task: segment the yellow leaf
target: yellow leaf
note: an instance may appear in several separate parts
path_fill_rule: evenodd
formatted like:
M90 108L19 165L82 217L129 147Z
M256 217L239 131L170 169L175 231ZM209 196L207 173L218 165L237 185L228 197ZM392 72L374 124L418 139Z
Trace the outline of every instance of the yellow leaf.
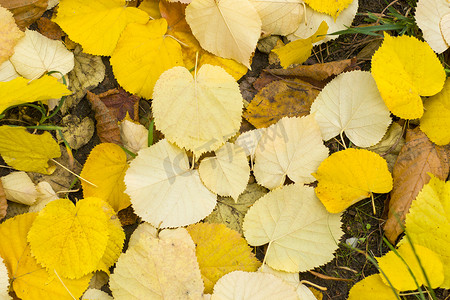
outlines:
M100 199L91 197L83 199L77 202L76 207L69 199L60 199L50 202L39 214L29 231L28 238L33 255L37 260L41 264L51 271L55 270L61 276L72 279L79 278L96 270L97 267L105 252L109 238L108 225L109 219L104 210L107 203Z
M14 48L17 42L22 38L24 34L18 27L15 22L13 15L9 10L5 8L0 6L0 65L8 59L14 52Z
M135 7L127 7L126 0L97 0L93 2L87 2L83 0L60 0L57 16L54 21L67 33L72 40L82 45L84 52L95 55L102 55L107 56L111 55L124 28L130 23L134 23L145 24L149 17L147 13Z
M61 155L60 148L49 132L45 132L40 135L35 135L27 132L25 128L21 127L0 126L0 139L3 143L0 143L0 154L7 164L16 169L29 172L37 172L45 174L50 174L54 171L55 167L49 165L48 161L53 158L57 158Z
M251 249L239 233L228 228L223 224L197 223L199 224L190 225L187 229L193 240L196 245L196 254L205 287L204 293L211 293L216 282L224 275L230 272L238 270L252 272L256 271L261 264L256 258Z
M450 241L448 237L450 234L450 182L445 182L430 174L431 178L429 183L424 186L416 198L412 203L409 212L406 216L405 224L406 230L413 242L428 248L436 253L440 258L444 266L444 281L439 287L449 289L450 287L450 254L448 250L450 247Z
M92 274L89 274L79 279L74 280L63 278L58 279L54 272L48 273L45 268L41 266L31 254L30 247L27 241L27 234L38 213L27 213L15 217L6 221L0 225L0 255L4 260L11 278L13 290L20 299L27 300L52 299L71 300L74 298L79 298L88 286ZM68 291L72 294L71 296Z
M103 199L111 205L116 212L127 207L131 204L129 196L124 193L125 189L125 184L123 180L128 167L126 154L118 145L110 143L101 143L93 148L84 165L80 176L95 184L95 186L84 181L81 182L83 189L83 193L84 197L97 197Z
M167 28L167 21L161 17L161 19L153 20L144 25L133 23L126 27L111 57L111 63L115 77L120 85L130 93L134 93L144 98L151 99L155 83L163 72L175 66L179 66L183 64L183 60L181 51L181 47L177 41L172 38L165 35Z
M312 49L315 42L322 40L327 33L328 27L327 23L323 20L322 22L317 30L313 35L308 38L304 39L299 39L288 44L282 47L272 50L272 52L276 53L280 59L280 63L283 68L287 68L292 64L301 64L307 60L311 54Z
M337 213L341 212L353 204L368 197L373 193L387 193L393 188L393 180L387 166L387 162L379 155L373 152L367 150L350 148L342 151L336 152L331 155L321 163L317 171L313 176L318 180L318 184L315 190L318 197L329 212L333 213Z
M161 16L159 8L159 0L143 0L139 5L139 7L138 8L144 11L149 15L151 19L156 19L161 18Z
M416 244L414 245L415 255L410 244L404 241L397 250L398 255L392 251L389 252L385 255L376 259L380 268L388 279L394 288L400 291L415 290L419 287L427 283L424 275L422 269L425 271L432 288L437 288L444 280L443 266L441 261L437 254L425 247ZM388 283L385 277L381 276L384 283L388 286ZM417 262L416 254L421 262ZM414 274L412 276L410 272Z
M71 93L64 84L58 82L57 79L51 76L43 76L42 78L31 81L22 77L19 77L7 82L0 82L0 113L10 106L17 105L30 102L39 101L57 98L61 98L63 96L70 95Z
M261 20L256 10L248 0L194 0L186 8L186 20L202 48L224 58L232 58L250 68L250 60L251 56L254 51L261 32Z
M426 100L424 104L425 111L420 121L420 128L428 137L432 142L438 145L445 145L450 143L450 79L447 79L442 91Z
M243 101L238 85L232 76L220 67L209 65L203 65L194 77L185 67L175 67L163 73L157 81L153 95L152 108L156 128L162 132L169 141L175 143L181 148L193 151L197 159L202 153L216 150L240 129Z
M391 287L384 284L381 278L381 274L375 274L365 278L354 285L350 290L348 300L358 300L362 299L367 300L390 300L397 299L396 295L398 295L398 291L393 291Z
M382 44L372 57L372 74L376 82L381 95L386 105L392 113L401 118L408 119L420 118L423 113L423 104L420 96L431 96L437 94L443 87L446 77L444 69L436 55L427 43L420 41L414 37L406 36L392 37L385 33L385 38Z
M305 0L304 2L310 6L310 7L316 11L327 14L331 16L336 19L337 16L354 1L358 1L356 0Z

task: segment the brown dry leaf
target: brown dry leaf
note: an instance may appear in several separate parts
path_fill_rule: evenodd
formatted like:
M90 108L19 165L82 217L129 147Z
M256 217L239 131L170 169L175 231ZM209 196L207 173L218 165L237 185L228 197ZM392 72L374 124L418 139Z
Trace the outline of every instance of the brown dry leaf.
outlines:
M306 82L296 78L289 80L280 80L272 82L259 91L247 107L244 113L244 118L257 128L264 128L274 124L284 117L301 117L309 114L311 104L319 93L318 89Z
M88 91L87 92L87 97L90 102L95 113L95 118L97 122L96 126L98 135L102 143L112 143L121 145L120 130L115 117L102 101L100 100L99 96Z
M135 121L139 121L138 111L139 113L139 97L131 94L120 88L117 89L112 89L98 95L101 100L115 117L117 121L122 121L128 113L131 118Z
M138 218L139 217L135 214L133 209L132 206L128 206L127 208L120 210L117 214L118 217L122 226L131 225L131 224L135 224Z
M2 220L6 215L8 205L7 203L5 191L4 191L2 183L0 181L0 220Z
M88 143L92 137L94 133L95 129L94 121L90 118L86 117L81 120L77 116L69 114L65 116L61 121L62 125L65 125L61 131L66 141L73 150L77 150Z
M406 143L402 148L393 169L393 174L394 184L389 205L388 219L384 227L386 237L394 244L397 238L403 231L397 221L396 214L398 214L398 218L403 222L412 202L425 184L429 182L430 176L426 173L430 172L440 179L445 180L449 173L449 161L445 147L434 145L419 128L407 131L406 138Z
M14 15L17 24L23 31L26 28L42 16L43 13L47 10L48 0L0 0L0 5L10 10Z
M47 18L43 17L42 17L36 21L38 28L38 32L47 37L54 40L61 40L61 39L64 34L62 30L59 26L59 25Z

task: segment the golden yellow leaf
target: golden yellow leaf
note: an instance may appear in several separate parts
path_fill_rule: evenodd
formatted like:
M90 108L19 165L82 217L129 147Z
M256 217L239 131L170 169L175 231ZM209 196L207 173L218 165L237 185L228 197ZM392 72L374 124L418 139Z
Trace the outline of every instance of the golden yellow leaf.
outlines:
M163 72L175 66L179 66L183 65L183 59L180 45L176 40L169 36L165 36L167 29L167 21L163 18L151 21L144 25L135 23L129 24L125 29L120 38L116 48L112 54L111 59L114 74L119 84L130 93L134 93L144 98L151 99L155 83Z
M127 207L131 204L129 196L124 193L126 187L123 180L127 169L128 169L127 158L125 153L120 146L110 143L101 143L93 148L84 165L80 176L95 184L95 186L84 181L81 182L83 189L83 193L84 197L95 197L102 198L111 205L116 212Z
M415 244L414 245L414 253L410 244L404 241L397 250L398 255L392 251L389 252L383 256L376 259L380 268L388 279L394 288L400 291L414 290L423 285L427 285L427 282L423 273L425 271L432 288L436 288L444 281L443 265L438 255L428 248ZM385 277L381 276L384 283L388 286L388 283ZM420 261L420 265L417 259L416 254ZM412 276L410 272L414 273Z
M30 247L27 241L27 234L38 213L26 213L7 220L0 225L0 256L3 257L12 281L12 287L17 296L21 299L26 300L53 299L70 300L74 297L79 298L88 286L92 274L89 274L79 279L74 280L63 278L58 279L53 270L49 273L45 268L41 266L31 254ZM73 294L71 296L68 291Z
M149 15L151 19L156 19L161 18L161 16L159 8L159 0L143 0L139 5L139 7L138 8L144 11Z
M55 270L61 276L72 279L80 278L86 274L90 273L96 270L105 252L109 237L108 225L110 220L105 212L108 204L99 198L90 197L81 200L77 202L76 207L69 199L59 199L51 202L41 211L29 231L28 238L33 255L37 260L41 264L51 271Z
M223 224L197 223L199 224L190 225L187 229L193 240L196 245L196 254L205 287L204 293L211 293L216 282L224 275L230 272L238 270L252 272L256 271L261 264L255 256L245 240L238 232L228 228Z
M17 42L22 38L24 34L18 27L15 22L13 15L9 10L5 8L0 6L0 65L8 59L14 52L14 48Z
M145 24L149 17L147 13L135 7L127 7L125 0L97 0L93 2L88 2L81 0L60 0L57 16L54 21L67 33L72 40L82 45L84 52L95 55L103 55L107 56L111 55L124 28L130 23L134 23Z
M310 6L310 7L316 11L327 14L335 18L346 8L354 1L358 1L356 0L305 0L304 2Z
M318 180L318 184L315 190L317 196L321 201L329 212L333 213L337 213L341 212L353 204L368 197L373 193L387 193L393 188L393 180L387 166L387 162L379 155L373 152L367 150L350 148L332 154L321 163L317 171L313 176Z
M7 164L16 169L29 172L37 172L45 174L50 174L54 171L55 167L49 166L48 160L61 156L60 148L49 132L45 132L41 135L35 135L30 133L23 127L0 126L0 139L3 143L0 143L0 154Z
M432 142L438 145L445 145L450 143L450 79L447 79L443 89L441 92L425 100L424 107L425 107L425 111L420 121L420 128L428 137Z
M398 293L397 291L393 291L391 287L383 283L382 279L380 274L375 274L365 278L357 283L350 289L349 296L348 300L358 300L362 299L367 300L390 300L397 299L396 296Z
M450 233L450 182L446 182L439 179L433 175L429 175L431 176L429 183L425 185L411 205L409 212L406 216L405 224L406 230L413 242L428 248L436 253L440 258L444 266L444 281L439 287L450 289L450 252L447 250L450 249L450 241L448 237Z
M436 55L427 43L418 40L417 38L404 35L395 38L385 33L385 38L382 44L372 57L372 74L376 82L381 95L386 105L392 113L401 118L408 119L420 118L423 114L423 104L420 96L431 96L437 94L443 87L446 77L444 69Z
M301 64L307 60L311 54L312 49L315 42L322 40L327 33L328 27L327 23L323 20L316 32L308 38L304 39L299 39L288 44L282 47L272 50L272 52L276 53L280 59L280 63L283 68L287 68L292 64Z
M71 93L64 84L58 82L57 79L51 76L43 76L42 78L31 81L22 77L19 77L7 82L0 82L0 113L10 106L17 105L30 102L39 101L57 98L61 98L63 96L70 95Z

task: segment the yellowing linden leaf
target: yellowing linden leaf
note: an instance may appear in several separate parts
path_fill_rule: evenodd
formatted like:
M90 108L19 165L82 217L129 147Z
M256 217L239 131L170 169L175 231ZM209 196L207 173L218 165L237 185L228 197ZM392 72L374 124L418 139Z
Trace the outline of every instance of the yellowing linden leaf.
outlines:
M54 269L61 276L72 279L79 278L91 272L95 271L105 252L109 237L108 226L108 217L104 211L104 207L108 204L99 198L90 197L81 200L77 202L76 207L69 199L61 199L53 201L46 206L39 214L29 231L28 238L33 255L39 263L46 267L51 273Z
M380 95L375 82L369 72L358 71L354 71L340 74L324 87L314 101L311 107L311 111L319 125L324 140L328 140L338 135L342 135L344 132L351 142L360 147L368 147L373 145L380 141L386 132L391 122L390 113L383 101Z
M328 150L323 143L319 127L313 116L310 115L302 118L283 118L276 123L267 128L259 141L255 154L254 174L258 183L270 189L276 188L284 184L287 175L293 182L304 183L314 182L314 178L311 174L316 171L321 162L328 156Z
M9 10L5 8L0 6L0 65L8 59L14 52L14 48L17 42L22 38L24 34L18 27L15 22L13 15Z
M203 185L196 170L191 170L189 165L188 158L185 152L164 139L148 148L141 149L135 159L131 162L124 179L126 186L126 193L130 196L132 205L136 214L154 226L161 228L185 226L199 221L209 215L216 205L216 196Z
M313 176L318 180L318 184L315 190L318 197L329 212L333 213L337 213L341 212L353 204L368 197L373 193L387 193L393 188L393 180L387 166L387 162L379 155L373 152L367 150L350 148L342 151L336 152L331 155L321 163L317 171Z
M420 128L428 137L432 142L438 145L445 145L450 143L450 122L449 124L450 116L450 79L447 79L443 89L440 93L425 100L424 107L425 107L425 111L420 121Z
M0 82L6 82L14 79L21 76L16 72L16 71L10 60L6 60L6 61L0 64Z
M120 256L113 273L110 278L110 286L115 300L166 299L201 299L204 288L194 249L190 245L183 241L178 239L159 239L149 237L140 239L138 243L128 249L127 252Z
M51 71L56 71L62 74L54 73L55 77L59 77L68 73L74 68L74 55L71 51L67 50L62 41L59 41L50 39L36 31L26 29L25 33L25 37L20 40L14 49L15 54L11 56L10 60L19 74L24 77L30 79L36 79L40 77L44 74Z
M120 38L116 48L112 54L111 59L111 63L115 77L120 85L130 93L134 93L144 98L151 99L155 83L163 72L175 66L179 66L183 64L183 60L181 51L181 47L177 41L168 36L164 36L167 30L167 21L162 18L155 20L151 20L147 24L143 25L135 23L129 24L125 29Z
M51 99L56 98L60 98L63 96L70 95L71 93L64 84L58 82L57 79L51 76L45 76L36 80L30 81L22 77L19 77L7 82L0 82L0 113L10 106L31 102Z
M292 64L301 64L307 60L311 54L311 51L313 47L313 43L317 42L324 38L327 33L328 27L327 22L323 21L315 33L309 37L305 39L299 39L288 44L282 47L272 50L272 52L276 53L280 59L280 63L283 68L287 68Z
M261 32L261 21L257 12L249 0L193 0L186 8L186 20L190 27L194 35L198 40L204 49L224 58L232 58L250 68L250 60L251 56L254 51Z
M265 131L265 128L257 128L259 129L255 129L247 131L243 133L236 139L235 144L243 148L247 156L250 156L250 159L253 160L257 146L262 136Z
M0 255L0 299L5 300L11 299L11 298L8 293L9 291L9 282L8 271L6 265L5 265L2 257Z
M446 44L450 44L450 12L449 12L442 17L440 22L439 25L441 32ZM449 6L450 8L450 5Z
M256 271L261 264L256 258L251 249L239 233L233 230L228 228L223 224L198 223L198 224L191 225L187 228L196 246L196 255L199 265L205 287L205 293L211 293L216 282L224 275L230 272L238 270L252 272Z
M0 144L0 154L7 164L16 169L29 172L37 172L45 174L50 174L54 171L54 167L49 166L48 160L61 156L60 148L49 132L45 132L40 135L35 135L30 133L23 127L0 126L0 140L2 141Z
M385 38L382 44L372 57L372 74L382 97L386 105L392 113L401 118L408 119L420 118L423 113L423 104L420 96L431 96L438 93L443 87L446 77L444 69L436 55L427 43L420 41L414 37L406 36L392 37L385 33Z
M367 300L388 300L397 299L398 292L395 290L393 291L391 287L385 284L384 283L381 278L382 275L378 274L374 274L365 278L357 283L350 289L349 296L347 300L358 300L362 299Z
M93 148L84 165L80 176L95 184L95 186L84 181L81 182L83 189L83 193L84 197L95 197L102 198L111 205L116 212L129 206L131 203L128 195L124 193L125 189L125 184L123 180L126 170L128 169L127 158L125 153L120 146L110 143L102 143Z
M421 245L435 252L440 258L444 266L444 281L439 287L450 289L450 253L448 250L450 247L450 241L448 237L450 233L450 182L445 182L440 180L432 174L429 183L425 185L411 205L409 212L406 216L405 225L407 231L413 243Z
M235 144L227 143L223 146L215 151L216 156L204 158L199 165L199 171L200 177L205 186L213 192L221 196L231 196L236 202L238 197L246 188L250 175L250 169L246 155L243 149Z
M163 73L156 83L153 95L152 108L156 128L162 132L169 141L176 144L180 147L193 151L197 159L204 152L216 150L238 131L240 127L243 104L243 100L238 85L232 76L220 67L205 64L201 67L194 78L185 67L175 67Z
M83 0L61 0L59 6L57 16L54 21L67 33L72 40L82 45L84 52L95 55L111 55L123 30L128 24L133 22L143 24L147 22L149 17L147 13L137 8L127 6L127 1L123 0L99 0L92 2L87 2Z
M338 247L338 241L343 234L341 227L340 214L331 214L327 212L315 195L313 188L299 184L294 184L281 187L270 192L261 198L250 208L245 217L243 226L245 238L251 246L260 246L268 243L265 260L268 265L275 269L290 272L302 272L324 264L333 259L333 253Z
M48 299L72 300L74 297L79 298L88 286L92 274L89 274L79 279L74 280L65 278L58 278L52 270L50 274L45 268L41 266L31 254L30 247L27 241L27 234L38 213L26 213L7 220L0 225L0 255L4 260L11 278L12 288L17 296L21 299L25 300Z
M358 1L356 0L305 0L306 5L307 4L313 9L319 12L321 12L329 15L335 18L346 8L354 1Z
M36 201L37 197L37 190L34 184L31 180L27 173L23 172L13 172L9 174L0 178L4 191L7 200L27 205L32 205Z
M265 299L273 299L296 300L298 299L297 294L293 287L279 278L271 274L256 272L252 272L234 271L220 278L214 287L214 291L211 297L211 300L229 300L244 299L248 300Z
M392 251L389 252L383 256L376 259L380 268L388 279L394 288L400 291L413 290L427 283L423 271L426 273L431 285L431 288L437 288L444 280L443 266L437 254L425 247L415 244L414 247L414 253L410 244L405 242L401 244L397 251L398 255ZM387 286L388 284L387 280L382 276L383 281ZM420 265L417 261L416 254L420 261Z

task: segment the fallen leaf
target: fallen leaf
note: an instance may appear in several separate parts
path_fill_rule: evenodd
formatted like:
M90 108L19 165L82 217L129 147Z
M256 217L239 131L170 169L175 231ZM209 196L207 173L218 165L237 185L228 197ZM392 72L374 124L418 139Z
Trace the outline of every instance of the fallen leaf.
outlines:
M47 0L0 0L0 5L11 11L14 15L17 25L23 30L40 18L47 9Z
M14 48L17 43L24 35L24 34L17 26L13 17L12 13L4 7L0 6L0 46L1 44L0 51L0 66L4 62L8 60L10 56L14 53Z
M305 3L309 5L310 7L316 11L327 14L335 18L355 0L305 0Z
M59 5L57 16L54 21L69 35L70 39L82 45L85 52L89 54L109 56L113 53L120 36L129 23L146 24L149 17L147 13L135 7L127 7L125 0L97 0L94 5L87 3L82 0L63 0Z
M102 101L111 112L115 116L118 121L123 121L127 114L131 117L132 120L137 121L139 120L139 97L126 92L126 91L119 87L116 89L112 89L98 95Z
M9 174L0 178L2 183L4 192L7 200L23 204L30 205L34 204L37 198L37 192L35 184L31 180L27 173L23 172L13 172Z
M263 128L274 124L284 117L299 117L308 115L312 103L319 93L319 90L313 86L299 79L282 80L273 81L261 89L246 108L244 116L251 124L257 128Z
M317 196L330 213L337 213L341 212L353 204L361 200L369 197L376 193L387 193L392 190L392 177L387 167L387 163L382 157L375 153L367 150L361 149L348 148L334 153L322 162L313 176L318 180L318 184L315 190Z
M384 226L385 234L388 239L391 243L395 243L397 237L404 231L398 223L398 219L403 222L412 202L416 197L422 188L430 179L429 172L442 180L448 177L450 167L446 149L443 147L434 145L423 132L417 128L412 130L407 130L406 137L406 143L401 150L396 162L393 172L394 186L390 196L388 217Z
M95 272L94 272L92 277L89 283L89 288L99 289L106 285L109 280L109 275L106 273L102 271L97 271Z
M447 45L450 44L450 12L448 13L442 17L440 22L439 25L442 35Z
M283 185L287 176L291 180L298 183L310 183L316 180L311 174L316 171L321 162L328 156L328 150L323 143L319 127L313 116L309 116L298 118L291 118L285 117L267 129L258 144L255 154L254 175L258 183L263 186L270 189L274 189Z
M389 300L396 299L398 295L398 291L394 289L387 285L382 281L381 274L373 274L356 283L350 290L348 300L358 300L362 299L369 300Z
M0 140L4 141L0 145L0 154L7 164L16 169L29 172L37 172L45 174L50 174L54 171L55 167L49 165L49 160L61 156L60 148L49 132L45 132L40 135L35 135L27 132L27 130L23 127L12 127L4 125L0 127Z
M292 184L273 190L258 200L248 211L245 217L243 226L245 238L251 246L260 246L268 243L264 261L270 266L275 269L290 272L300 272L315 268L332 260L334 251L338 248L338 242L343 234L341 227L340 214L329 214L315 195L313 188L299 184Z
M131 162L125 176L126 193L130 196L132 205L137 215L154 226L161 228L184 226L195 223L209 215L216 205L216 195L209 191L202 183L196 170L191 170L189 165L188 158L185 152L164 139L149 147L140 150L137 157Z
M40 33L50 39L55 40L61 40L64 35L64 33L61 29L58 24L55 23L49 19L44 17L42 17L36 21L38 28L39 33Z
M142 125L138 123L133 122L129 117L125 117L119 125L120 129L120 133L122 142L125 148L134 153L137 153L140 149L148 147L148 137L149 133L147 128Z
M113 300L113 298L105 292L98 289L96 289L88 288L84 293L81 299L84 300Z
M289 285L281 279L271 274L252 272L234 271L220 278L214 287L214 291L211 297L211 300L223 300L246 299L250 300L265 299L277 299L294 300L298 299L295 291L293 287Z
M233 77L227 73L223 68L205 64L199 70L194 78L185 67L175 67L163 73L156 82L153 95L152 108L156 128L162 132L169 141L175 143L181 148L193 151L196 158L205 152L216 150L238 131L240 126L243 104L243 100L238 85Z
M2 257L0 257L0 298L6 300L12 299L9 294L9 284L10 286L9 280L8 271L6 266Z
M0 183L0 221L6 216L7 210L8 205L5 192L1 180Z
M121 145L120 130L116 119L112 113L100 99L99 96L88 91L87 92L87 97L92 106L95 114L97 133L102 143L112 143Z
M159 8L159 0L144 0L139 4L138 8L148 13L148 14L151 18L152 19L156 19L161 18L161 16Z
M70 114L63 117L61 121L61 125L65 126L61 130L65 140L68 144L72 150L77 150L89 142L93 136L95 129L94 121L90 118L86 117L81 120L75 115Z
M56 200L60 198L54 191L50 184L45 181L41 181L43 182L39 182L36 186L36 189L37 193L36 202L29 206L29 208L28 212L38 212L42 210L49 202Z
M199 265L205 287L204 293L212 293L214 285L224 275L230 272L238 270L243 271L252 272L256 271L261 264L255 256L245 240L238 232L228 228L223 224L219 224L197 223L199 224L190 225L187 229L193 240L196 246L196 255Z
M401 118L408 119L420 118L423 114L423 104L420 96L431 96L436 94L443 89L446 76L443 66L436 55L427 43L421 41L414 37L403 35L405 36L392 37L386 33L382 44L372 57L372 67L371 71L381 95L386 105L393 114Z
M124 226L134 224L135 224L138 219L138 216L135 214L133 209L132 206L128 206L127 208L120 210L117 214L118 217L123 227Z
M1 64L0 65L0 82L6 82L14 79L21 76L16 72L16 71L10 60L7 60Z
M259 129L255 129L247 131L243 133L236 139L235 144L241 147L245 152L246 156L250 156L250 160L253 161L256 149L259 142L265 131L264 127Z
M353 71L340 74L324 87L311 106L311 114L313 114L320 128L324 140L326 141L338 135L342 138L343 132L352 143L359 147L367 147L372 146L379 142L386 132L391 122L390 113L383 101L377 88L375 81L369 72L359 71Z

